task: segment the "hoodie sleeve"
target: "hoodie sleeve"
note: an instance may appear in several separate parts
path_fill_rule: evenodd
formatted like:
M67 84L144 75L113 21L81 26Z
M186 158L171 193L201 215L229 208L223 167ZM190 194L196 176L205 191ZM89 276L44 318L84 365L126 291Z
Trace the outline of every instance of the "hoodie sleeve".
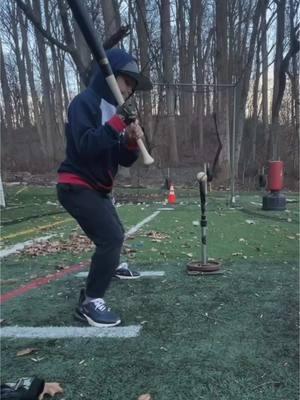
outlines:
M123 135L120 142L119 159L119 163L120 165L125 167L129 167L138 159L139 153L139 148L136 142L137 141L128 141Z
M116 115L104 125L101 125L101 111L95 99L84 91L82 94L76 97L70 105L68 112L68 131L79 155L85 159L99 158L104 152L109 150L115 146L119 146L120 140L120 132L122 132L125 126L122 120Z

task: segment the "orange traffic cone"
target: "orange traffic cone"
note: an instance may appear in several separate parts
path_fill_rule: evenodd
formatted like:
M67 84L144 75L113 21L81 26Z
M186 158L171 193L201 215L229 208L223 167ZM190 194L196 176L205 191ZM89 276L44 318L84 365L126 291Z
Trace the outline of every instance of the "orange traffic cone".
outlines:
M175 204L176 202L176 197L173 184L172 185L171 183L170 188L168 199L168 203L171 204Z

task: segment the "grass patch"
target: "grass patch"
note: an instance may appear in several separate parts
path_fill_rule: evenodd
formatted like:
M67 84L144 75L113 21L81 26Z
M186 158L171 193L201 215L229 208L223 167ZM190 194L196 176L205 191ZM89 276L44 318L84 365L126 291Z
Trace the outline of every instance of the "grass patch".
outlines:
M137 338L127 339L18 340L2 339L2 381L11 381L21 376L38 375L49 381L59 381L65 389L65 398L75 400L100 398L112 400L137 399L140 394L150 392L154 399L165 400L175 399L261 400L298 399L298 280L298 203L288 204L288 212L272 213L261 211L253 202L259 202L255 194L248 194L240 198L241 209L229 210L226 204L228 195L210 194L208 209L208 256L223 260L224 275L197 277L187 276L185 268L189 259L200 259L200 228L192 223L199 218L198 200L196 196L182 197L175 211L161 213L127 243L136 250L135 257L128 261L141 270L165 270L165 276L158 278L146 278L130 282L113 281L107 295L107 300L111 307L120 313L125 325L142 324L142 334ZM2 306L2 316L10 325L31 326L76 326L72 316L80 288L84 285L84 280L73 275L69 276L9 301ZM23 282L30 281L32 277L54 272L58 263L73 264L88 257L61 253L37 258L10 256L2 262L2 279L15 278ZM123 205L118 209L127 230L157 209L157 204ZM27 347L38 347L39 362L33 362L32 356L16 357L17 351ZM164 233L169 237L157 242L146 235L150 229ZM3 287L2 294L11 289L11 284ZM69 228L64 224L61 229L67 233ZM256 223L248 224L246 219L251 219Z

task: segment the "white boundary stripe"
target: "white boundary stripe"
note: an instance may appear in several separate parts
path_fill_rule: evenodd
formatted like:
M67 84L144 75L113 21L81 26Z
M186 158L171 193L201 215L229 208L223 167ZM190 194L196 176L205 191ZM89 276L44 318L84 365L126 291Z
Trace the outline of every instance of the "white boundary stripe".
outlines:
M141 277L158 277L163 276L165 275L165 271L139 271ZM85 278L88 276L88 272L83 271L76 274L75 277L80 278ZM139 279L135 279L133 280L137 280Z
M76 338L90 337L103 338L128 338L137 337L140 333L142 326L140 325L131 325L133 326L121 327L105 327L103 328L91 327L19 327L21 326L4 327L0 329L1 338L26 338L31 339L35 338L40 339L53 339Z
M33 240L29 240L21 243L18 243L12 246L7 247L0 251L0 259L9 255L16 253L21 250L22 250L27 246L37 242L41 242L45 241L54 236L56 235L52 234L46 236L37 238Z
M140 273L141 277L158 277L163 276L165 275L165 271L141 271Z
M129 230L125 235L125 238L127 238L135 233L145 224L149 222L157 216L160 212L161 211L155 211L155 212L130 229Z
M258 203L258 202L251 201L250 204L260 206L262 206L262 203Z

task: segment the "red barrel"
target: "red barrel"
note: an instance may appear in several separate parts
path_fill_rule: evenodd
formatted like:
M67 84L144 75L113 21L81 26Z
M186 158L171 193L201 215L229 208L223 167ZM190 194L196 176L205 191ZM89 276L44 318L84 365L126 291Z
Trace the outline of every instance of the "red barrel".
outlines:
M268 189L271 191L278 191L282 190L283 186L283 162L281 161L269 161L268 178Z

